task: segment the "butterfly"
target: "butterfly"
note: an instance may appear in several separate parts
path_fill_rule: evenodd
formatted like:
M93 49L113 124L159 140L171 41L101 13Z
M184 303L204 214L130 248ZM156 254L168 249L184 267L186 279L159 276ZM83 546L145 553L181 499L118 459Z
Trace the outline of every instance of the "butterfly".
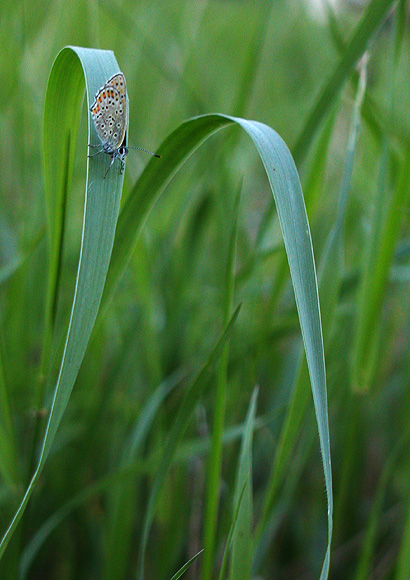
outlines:
M124 172L125 160L129 148L139 149L156 157L160 158L160 156L140 147L127 147L127 127L128 121L126 81L124 75L120 72L110 77L106 83L97 92L93 103L90 108L91 114L97 134L101 142L101 145L89 145L89 147L94 147L100 149L88 157L93 157L103 152L107 154L111 157L111 162L104 176L104 180L116 158L120 160L120 173Z

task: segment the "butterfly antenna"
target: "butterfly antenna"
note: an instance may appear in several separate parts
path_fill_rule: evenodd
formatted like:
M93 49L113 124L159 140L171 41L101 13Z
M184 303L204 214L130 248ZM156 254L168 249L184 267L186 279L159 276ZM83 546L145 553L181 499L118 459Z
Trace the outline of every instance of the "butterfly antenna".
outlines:
M152 152L141 147L131 146L133 147L128 147L128 149L136 149L147 153L154 157L159 158L161 158L161 156Z

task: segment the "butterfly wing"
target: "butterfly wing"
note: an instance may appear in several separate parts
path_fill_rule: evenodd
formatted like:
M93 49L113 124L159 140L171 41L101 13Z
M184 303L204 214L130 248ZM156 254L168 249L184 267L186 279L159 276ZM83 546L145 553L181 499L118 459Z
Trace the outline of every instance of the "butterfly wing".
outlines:
M126 95L126 82L123 73L118 73L114 75L106 82L105 87L112 87L119 91L119 92L124 99L125 101Z
M102 143L105 150L109 153L115 152L121 146L124 141L127 127L127 110L126 87L124 75L121 72L111 77L103 87L96 94L95 99L90 109L97 133Z

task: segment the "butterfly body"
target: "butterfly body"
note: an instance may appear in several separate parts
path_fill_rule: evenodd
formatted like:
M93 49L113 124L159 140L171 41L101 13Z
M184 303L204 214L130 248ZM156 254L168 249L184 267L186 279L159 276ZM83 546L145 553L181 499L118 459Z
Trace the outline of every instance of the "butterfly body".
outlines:
M120 173L122 173L124 169L125 165L125 159L128 152L128 148L124 144L117 148L113 148L111 144L105 142L97 153L104 152L110 156L112 160L109 169L117 157L119 160L121 165L120 169ZM124 143L126 140L124 138Z

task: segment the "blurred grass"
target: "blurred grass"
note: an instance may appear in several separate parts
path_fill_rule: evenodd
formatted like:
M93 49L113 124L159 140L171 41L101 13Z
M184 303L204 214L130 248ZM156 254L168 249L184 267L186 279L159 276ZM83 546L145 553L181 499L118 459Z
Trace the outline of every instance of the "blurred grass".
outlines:
M409 373L408 213L409 169L409 62L408 3L374 0L364 10L341 3L338 10L317 15L303 3L202 0L198 2L165 1L16 4L6 0L1 4L0 67L4 98L0 103L1 140L0 273L0 492L2 532L18 508L40 450L35 424L44 425L54 388L52 379L59 367L73 295L80 245L87 139L85 114L73 123L68 162L73 171L66 214L61 218L62 201L45 200L44 190L58 194L43 171L42 128L47 80L56 55L65 44L113 49L128 82L130 106L129 144L154 149L189 116L216 112L256 119L274 128L290 146L298 164L320 276L320 294L325 344L335 500L334 536L330 578L371 577L402 580L409 577L409 463L408 459ZM224 548L236 517L238 493L252 491L253 533L253 578L319 577L326 545L326 513L321 462L296 309L279 223L259 160L237 130L230 129L203 144L166 185L158 204L146 192L161 179L152 160L138 181L146 157L132 150L128 156L120 216L102 306L67 408L24 518L0 561L0 578L86 579L135 577L147 506L168 439L193 372L206 362L227 314L227 270L234 278L234 303L243 302L220 371L225 400L217 411L217 373L192 417L163 482L146 547L145 578L170 579L204 544L207 467L216 465L210 497L217 509L212 554L199 556L185 572L186 578L200 578L206 556L214 578L219 577ZM242 487L240 444L254 386L260 386L253 431L251 487ZM48 250L53 221L65 219L57 300L51 301ZM65 78L62 72L51 128L81 111L63 99ZM356 97L360 70L354 66L367 48L368 82L359 114ZM242 186L234 264L232 260L232 217L239 180ZM51 130L51 153L60 164L60 132ZM352 156L352 126L360 131ZM346 206L339 202L344 187Z

